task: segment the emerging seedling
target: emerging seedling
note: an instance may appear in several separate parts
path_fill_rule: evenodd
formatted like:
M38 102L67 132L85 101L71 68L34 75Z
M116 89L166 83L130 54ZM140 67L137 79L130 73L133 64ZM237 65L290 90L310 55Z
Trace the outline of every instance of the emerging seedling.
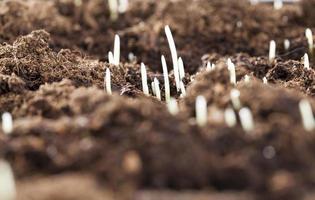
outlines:
M310 55L311 54L313 53L313 44L314 46L313 39L313 35L311 29L307 28L305 32L305 36L306 36L308 43Z
M128 0L119 0L118 11L120 13L125 13L126 12L128 8L129 2Z
M276 54L276 43L273 39L271 42L270 40L269 53L269 61L272 62L273 62L274 58L275 60Z
M284 47L285 51L288 51L290 47L290 41L287 39L285 39L284 42Z
M8 135L12 133L13 129L13 122L12 115L8 112L6 112L2 114L2 129L4 133Z
M181 97L185 97L186 95L186 91L185 86L183 82L184 81L180 81L180 87L181 93Z
M6 161L2 160L0 160L0 196L1 200L15 200L16 198L16 188L15 184L14 177L10 164Z
M180 80L182 80L185 76L184 64L182 59L180 56L178 60L179 72Z
M244 81L247 83L251 82L250 81L250 76L246 75L244 77Z
M149 90L147 82L147 74L145 65L142 63L141 64L141 71L142 87L143 93L148 96L149 96Z
M155 92L157 99L161 101L161 93L158 79L156 78L154 78Z
M166 34L169 45L169 46L171 53L173 64L173 68L175 80L175 84L178 92L180 88L180 81L179 70L178 59L177 52L175 44L172 33L171 32L169 25L165 26L165 34Z
M228 127L233 127L235 126L237 122L235 113L233 109L231 108L227 108L224 113L224 115L225 121Z
M274 9L277 10L281 9L283 6L283 0L274 0Z
M197 96L195 105L196 115L196 121L199 126L205 126L207 123L207 119L208 115L207 110L207 102L205 98L206 97L201 96Z
M310 66L309 57L307 53L305 53L303 58L304 62L304 67L305 69L310 70Z
M254 122L252 114L249 108L245 107L243 108L239 111L239 114L240 120L243 130L246 132L250 132L254 130Z
M155 86L155 82L153 81L152 80L151 85L153 95L156 95Z
M268 81L266 77L263 77L263 82L264 84L268 84Z
M239 110L241 107L242 106L240 100L240 91L236 89L232 89L230 92L230 96L232 104L234 108L234 109Z
M161 59L163 71L164 80L165 94L165 99L167 103L170 99L170 86L169 82L168 71L166 61L164 56L162 54Z
M177 99L171 98L170 99L167 103L167 107L169 112L173 115L177 115L179 111L178 104L176 100Z
M109 64L111 64L115 65L115 62L113 54L110 50L108 53L108 60Z
M230 72L230 83L234 85L236 85L236 72L234 63L230 60L232 59L228 59L227 63L229 72Z
M118 66L120 62L120 39L119 35L116 34L115 36L114 47L114 53L113 58L114 56L114 62L115 62L114 64Z
M117 0L108 0L108 2L110 13L110 18L112 21L116 21L118 17L118 4Z
M207 62L206 71L210 71L214 70L216 66L214 66L216 65L212 63L212 65L209 61Z
M111 83L111 73L109 68L106 69L105 80L105 86L107 94L111 95L112 94Z
M306 131L311 131L315 130L315 119L312 110L312 108L309 101L305 99L304 99L300 101L299 106L300 113L302 117L302 122L304 127Z

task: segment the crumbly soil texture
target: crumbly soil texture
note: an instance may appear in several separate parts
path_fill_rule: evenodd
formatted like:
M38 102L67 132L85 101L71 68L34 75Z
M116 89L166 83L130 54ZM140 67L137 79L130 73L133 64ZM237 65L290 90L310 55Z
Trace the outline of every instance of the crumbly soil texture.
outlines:
M315 131L306 131L303 126L299 108L300 99L308 99L315 114L315 52L310 52L304 29L309 28L315 33L315 0L306 0L285 4L283 8L275 10L272 4L264 3L252 5L246 0L158 0L130 0L127 11L119 14L117 20L112 20L107 0L0 0L0 113L9 112L13 115L13 131L9 136L0 129L0 158L9 162L14 173L18 200L94 200L107 199L138 200L167 199L268 200L306 200L315 198ZM176 90L171 55L164 31L166 24L171 28L179 56L183 59L186 73L183 80L186 90L185 97ZM254 130L245 133L241 125L237 108L233 107L230 95L232 89L239 89L241 106L251 109L254 121ZM168 111L164 94L165 88L160 56L165 55L168 64L171 94L178 101L179 113L174 116ZM162 101L142 93L140 62L146 63L150 91L152 95L151 83L156 77L160 82ZM195 102L198 95L204 95L208 105L208 118L205 126L198 126L195 119ZM115 33L120 36L121 52L120 65L108 64L108 52L113 50ZM232 107L236 115L237 124L230 128L224 121L224 110ZM231 84L227 61L228 57L235 64L237 85ZM107 94L104 87L104 78L107 67L111 72L112 95ZM276 58L270 62L268 57L269 43L272 39L277 43ZM310 56L310 69L306 69L302 58L306 52ZM208 61L216 65L215 70L206 70ZM289 47L285 48L285 39L290 41ZM263 78L267 78L268 84L263 83Z

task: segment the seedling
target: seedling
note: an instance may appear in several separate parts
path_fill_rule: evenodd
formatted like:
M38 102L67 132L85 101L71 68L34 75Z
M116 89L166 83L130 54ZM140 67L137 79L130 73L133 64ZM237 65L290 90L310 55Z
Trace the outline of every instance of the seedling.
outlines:
M276 56L276 43L273 39L271 42L270 40L269 53L269 61L272 62L273 62Z
M161 59L163 71L164 80L165 94L165 99L167 103L170 99L170 88L169 79L167 66L166 61L164 56L162 54Z
M313 37L312 30L309 28L307 28L305 32L305 36L306 36L309 48L310 55L311 54L313 54L313 44L314 46Z
M212 65L209 61L207 62L206 71L210 71L214 70L216 66L214 66L216 65L212 63Z
M244 81L247 83L251 82L250 81L250 76L246 75L244 77Z
M8 135L12 133L13 129L13 122L12 115L8 112L6 112L2 114L2 129L4 133Z
M305 53L303 58L304 62L304 67L305 69L310 70L310 66L309 57L307 53Z
M175 82L177 90L178 92L180 89L180 81L179 72L178 59L177 52L175 44L172 33L171 32L169 25L165 26L165 32L168 42L171 53L173 64L173 68L175 80Z
M242 106L240 100L240 91L236 89L232 89L230 92L230 96L232 104L234 108L234 109L239 110L241 107Z
M115 65L115 62L113 54L110 50L108 53L108 62L111 64Z
M167 103L167 107L169 112L173 115L177 115L179 111L178 104L176 100L177 99L171 98L170 99Z
M16 189L14 177L12 169L10 165L7 161L1 160L0 161L0 194L1 200L15 200L16 198Z
M184 64L182 59L180 56L178 60L179 72L180 80L182 80L185 76Z
M283 6L283 1L281 0L274 0L274 9L277 10L281 9Z
M250 132L254 130L254 122L252 114L249 108L245 107L243 108L239 111L239 114L240 120L243 130L246 132Z
M205 126L207 123L207 119L208 115L207 110L207 102L204 96L197 96L195 105L196 115L196 121L199 126Z
M290 41L287 39L285 39L284 42L284 47L285 51L288 51L290 48Z
M106 69L105 80L105 86L107 94L111 95L112 94L111 83L111 73L109 68Z
M231 108L227 108L224 113L224 115L225 121L228 127L233 127L235 126L237 122L235 113L233 109Z
M305 99L304 99L300 101L299 106L300 113L302 118L302 122L305 130L307 131L311 131L315 130L315 120L312 109L311 105L309 101Z
M154 80L153 82L152 80L151 85L153 95L156 95L155 86Z
M161 93L158 79L156 78L154 78L155 92L155 96L156 94L157 99L161 101Z
M119 35L116 34L115 36L114 47L114 53L113 58L114 56L114 62L115 62L114 64L118 66L120 62L120 39Z
M263 77L263 84L268 84L268 81L266 77Z
M147 82L147 74L145 65L142 63L141 64L141 73L142 85L142 89L144 94L149 96L149 90Z
M120 13L125 13L126 12L128 8L129 2L128 0L119 0L118 11Z
M228 59L227 63L229 72L230 72L230 83L234 85L236 85L236 72L234 63L230 60L232 59Z
M117 0L108 0L109 9L110 13L110 18L112 21L116 21L118 18L118 4Z
M180 81L180 87L181 93L181 97L185 97L186 95L186 91L185 86L183 82L184 81Z

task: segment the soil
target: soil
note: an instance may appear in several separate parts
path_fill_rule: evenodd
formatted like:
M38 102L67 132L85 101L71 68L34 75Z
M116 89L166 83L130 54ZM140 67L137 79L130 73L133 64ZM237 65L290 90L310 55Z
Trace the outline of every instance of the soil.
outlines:
M12 134L6 136L0 129L0 158L9 161L13 169L17 184L18 200L42 199L46 200L101 199L203 199L282 200L313 199L315 186L315 135L303 129L298 105L300 100L307 98L315 112L315 85L314 54L310 54L310 70L305 69L301 57L309 51L304 32L307 27L315 31L314 18L315 1L307 0L292 4L286 4L281 10L274 10L271 4L250 5L247 0L180 0L176 1L130 0L130 6L126 13L120 14L117 21L111 20L107 2L103 0L52 0L48 1L32 0L9 0L0 2L0 112L11 112L14 119L14 128ZM179 56L183 58L186 72L185 83L187 95L182 98L176 90L173 73L170 69L171 95L177 99L180 113L172 116L167 110L164 93L164 84L160 56L164 53L171 68L171 57L164 31L166 24L171 26ZM234 87L240 91L240 103L252 111L255 129L249 133L243 130L237 117L238 124L232 128L227 126L224 120L224 110L232 107L230 92ZM142 93L140 62L147 64L148 84L158 77L162 92L162 101ZM207 99L209 115L205 127L199 127L195 120L195 100L198 95L202 95ZM115 33L121 36L121 62L117 67L108 63L107 53L112 50ZM226 62L229 57L236 66L237 86L231 85ZM104 92L104 76L106 67L110 69L113 95ZM269 40L275 40L277 44L277 57L271 62L268 58ZM216 64L215 70L206 71L207 61ZM290 39L290 48L284 50L284 39ZM250 83L244 80L245 75L250 76ZM269 84L261 82L265 76ZM135 59L130 59L130 53L135 55ZM73 191L74 184L77 191Z

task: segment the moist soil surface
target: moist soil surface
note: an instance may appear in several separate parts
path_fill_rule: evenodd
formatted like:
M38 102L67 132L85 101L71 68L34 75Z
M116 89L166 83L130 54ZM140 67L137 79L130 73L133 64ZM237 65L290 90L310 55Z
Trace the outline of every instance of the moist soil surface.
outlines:
M131 0L127 11L118 15L118 20L111 20L107 0L52 0L48 1L32 0L8 0L0 2L0 112L10 112L14 120L13 132L8 136L0 129L0 158L9 161L15 175L18 200L131 199L141 200L158 199L191 199L248 200L315 199L315 131L306 131L303 126L299 108L300 99L307 99L315 112L315 53L310 52L304 30L310 28L315 31L314 14L315 0L305 0L298 3L286 4L279 10L274 10L272 4L251 5L247 0L181 0L175 1ZM230 128L224 121L224 110L232 107L236 115L240 109L234 107L229 94L232 89L239 89L241 106L250 108L253 116L255 128L249 132L243 131L238 114L236 126ZM187 94L183 96L176 90L170 52L164 31L165 25L170 25L179 55L183 58L186 72L183 80ZM164 54L169 68L171 95L178 101L179 111L177 115L171 115L165 102L163 73L160 58ZM153 96L143 95L140 68L140 62L146 63L150 93L152 95L151 82L156 78L160 81L162 102ZM205 126L198 126L195 119L195 102L198 95L204 95L208 105L208 118ZM115 33L121 37L121 63L116 66L108 63L108 51L112 51ZM107 94L104 87L104 74L108 67L111 72L112 95ZM235 65L237 84L231 84L227 62L229 57ZM269 43L273 39L277 44L277 56L273 61L268 60ZM310 69L305 68L302 59L305 53L309 53ZM208 61L217 66L211 71L206 69ZM290 41L289 49L283 46L286 39ZM264 84L262 78L267 78L268 83Z

